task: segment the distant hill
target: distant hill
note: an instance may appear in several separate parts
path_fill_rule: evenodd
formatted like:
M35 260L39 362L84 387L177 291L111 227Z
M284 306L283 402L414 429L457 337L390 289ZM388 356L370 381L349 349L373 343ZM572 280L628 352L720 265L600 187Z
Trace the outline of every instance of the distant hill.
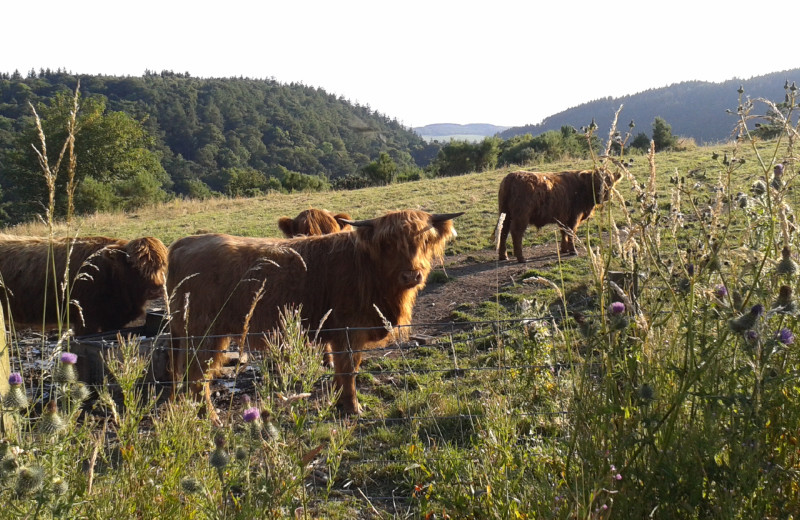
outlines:
M588 102L547 117L540 124L509 128L499 135L505 139L528 133L536 135L568 125L579 128L588 124L594 119L599 126L599 133L607 132L616 110L624 104L617 127L622 131L627 131L627 125L632 119L635 123L634 136L640 132L651 136L653 119L660 117L670 124L674 135L693 138L700 143L714 143L728 140L736 123L735 116L726 113L726 109L737 110L737 90L741 84L744 88L744 95L750 98L764 98L781 103L785 97L784 85L786 81L800 83L800 68L744 79L735 78L721 83L695 81L678 83L665 87L616 98L609 97Z
M496 135L510 128L507 126L500 126L488 124L461 124L441 123L418 127L414 127L413 131L427 141L437 140L442 141L446 141L451 138L472 141L480 140L485 137Z

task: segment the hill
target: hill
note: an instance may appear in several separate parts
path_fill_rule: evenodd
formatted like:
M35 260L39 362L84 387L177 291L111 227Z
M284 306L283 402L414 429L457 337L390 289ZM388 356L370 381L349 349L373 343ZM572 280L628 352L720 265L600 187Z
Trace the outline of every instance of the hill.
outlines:
M783 88L786 81L800 83L800 69L792 69L747 79L733 79L719 83L697 81L683 82L618 98L609 97L588 102L550 116L538 124L511 128L499 134L504 139L529 133L534 136L550 130L558 130L563 126L582 127L594 120L601 124L601 131L620 106L624 105L620 121L622 128L632 119L637 126L633 133L641 131L650 134L653 120L659 116L671 125L673 134L692 138L701 143L711 143L725 141L731 137L731 130L735 124L734 116L726 113L727 108L736 111L736 91L740 86L744 86L744 96L751 98L764 98L780 103L786 95Z
M58 71L43 70L38 73L31 71L26 78L18 74L0 74L0 153L16 146L15 137L31 126L29 102L38 108L51 104L56 94L73 92L79 79L82 99L102 97L108 112L123 112L141 122L154 140L153 146L161 155L161 163L173 182L175 194L189 194L190 181L199 180L215 191L224 192L226 179L219 172L232 168L248 168L279 180L289 172L322 177L329 181L353 174L386 152L401 169L412 169L427 164L439 149L426 144L422 138L390 117L317 88L295 83L283 84L271 79L227 78L197 78L169 71L158 73L147 71L141 78L75 74Z

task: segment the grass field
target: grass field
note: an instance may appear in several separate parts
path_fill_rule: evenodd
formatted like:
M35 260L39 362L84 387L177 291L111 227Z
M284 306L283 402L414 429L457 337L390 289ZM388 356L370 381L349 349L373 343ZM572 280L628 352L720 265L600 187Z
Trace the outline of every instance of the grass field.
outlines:
M126 401L122 411L101 400L95 408L104 417L78 420L79 409L65 407L64 427L47 436L37 427L48 414L26 411L15 435L8 435L0 463L1 492L15 515L36 517L255 518L790 518L800 515L800 396L795 295L799 287L794 217L781 208L796 206L796 156L791 129L787 139L753 144L747 141L634 158L614 197L578 233L590 248L585 255L525 274L544 277L545 305L526 307L521 279L486 302L469 302L455 317L472 325L441 334L432 343L411 349L393 349L365 360L357 384L366 412L359 422L336 418L317 372L293 375L313 397L284 402L297 388L265 365L252 393L265 413L250 422L236 408L222 430L197 417L195 404L181 401L157 411L136 393L137 359L133 352L116 368ZM490 236L497 219L497 187L508 169L345 192L311 193L203 201L177 201L129 214L97 215L76 221L80 235L155 236L168 243L184 235L209 231L258 236L278 236L277 218L314 206L366 219L394 209L415 208L438 212L466 211L457 221L458 235L447 254L476 252L492 248ZM286 346L310 359L319 359L299 332L285 335ZM591 167L590 161L564 161L535 168L557 170ZM615 288L606 273L623 272L639 282ZM27 224L5 232L46 235L47 228ZM554 240L552 232L528 232L528 244ZM786 164L783 182L772 187L772 165ZM94 459L88 472L74 462ZM61 495L55 479L69 484Z

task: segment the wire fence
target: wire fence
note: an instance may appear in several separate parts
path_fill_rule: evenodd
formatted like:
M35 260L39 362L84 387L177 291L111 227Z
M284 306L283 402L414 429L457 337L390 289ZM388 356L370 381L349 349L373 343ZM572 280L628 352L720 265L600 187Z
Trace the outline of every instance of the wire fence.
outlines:
M428 438L438 438L444 442L465 443L485 417L477 403L491 393L475 384L475 380L502 387L513 393L521 374L548 373L557 386L562 386L561 373L576 366L570 359L532 361L513 354L527 343L552 341L550 324L564 318L555 314L536 317L469 322L424 324L425 336L415 336L413 330L421 328L419 323L401 329L403 340L398 339L377 348L348 352L340 355L364 354L362 370L345 375L356 375L358 391L368 402L366 413L346 422L353 431L348 462L335 477L327 475L324 466L316 462L306 485L312 490L327 488L327 478L336 478L335 488L340 498L349 496L372 503L407 504L413 497L413 490L404 482L378 476L387 473L402 477L402 467L414 462L403 454L402 446L381 447L381 430L423 431ZM140 352L149 357L148 375L142 384L155 392L163 391L174 385L167 366L181 338L202 341L219 337L173 338L165 332L149 337L139 336L140 329L97 336L71 339L70 349L79 352L79 361L85 364L79 372L86 385L95 393L105 389L113 393L120 389L105 367L107 359L127 336L140 343ZM238 355L234 364L223 369L223 376L209 381L183 381L190 383L210 382L217 407L229 407L227 418L232 423L242 410L242 395L255 395L255 387L271 375L266 372L279 360L266 359L260 346L264 334L231 335L231 346L225 353ZM45 381L54 367L63 343L39 341L25 353L25 346L13 349L12 370L32 371ZM450 404L439 409L424 401L433 398L419 391L427 382L447 380ZM566 407L543 406L512 411L516 418L555 418L568 416ZM328 368L314 388L320 389L333 384L334 370ZM40 384L34 399L47 400L52 390L47 384ZM320 419L338 424L340 419ZM376 477L364 477L372 471ZM307 424L315 424L314 417Z

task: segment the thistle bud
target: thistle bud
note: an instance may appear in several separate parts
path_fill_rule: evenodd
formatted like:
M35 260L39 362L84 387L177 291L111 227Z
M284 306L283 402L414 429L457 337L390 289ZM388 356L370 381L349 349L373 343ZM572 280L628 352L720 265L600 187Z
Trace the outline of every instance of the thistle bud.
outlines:
M759 180L755 181L751 186L751 192L756 196L760 196L766 193L766 185L763 180Z
M76 371L74 366L77 360L77 355L69 352L63 352L60 357L58 365L57 365L53 376L55 383L71 383L77 380L77 376Z
M782 276L792 276L796 274L798 270L798 264L791 258L791 251L787 245L782 250L781 255L781 259L776 266L775 273Z
M193 477L184 477L180 483L181 487L185 493L189 494L193 494L201 490L201 484L199 480Z
M795 314L797 310L797 305L792 296L792 289L789 285L784 285L779 288L779 294L777 298L773 303L773 308L777 312L783 314Z
M58 496L62 496L66 494L68 490L68 486L67 482L60 477L56 477L52 479L51 484L52 490L54 495Z
M18 496L25 496L33 493L42 488L44 477L44 471L42 467L39 466L21 467L17 476L16 492Z
M209 455L209 464L216 469L220 471L224 469L228 465L230 458L227 452L222 447L218 447Z
M248 451L243 447L240 446L236 448L235 453L235 457L237 461L245 461L248 457Z
M37 427L38 431L48 435L57 433L65 428L65 424L58 411L57 405L55 401L50 401L47 405L45 411L39 419L37 423Z
M752 329L755 325L759 316L763 313L764 307L760 304L755 304L748 313L743 314L737 318L733 318L729 320L729 325L732 331L737 332L744 332Z
M29 402L23 385L21 374L14 372L9 377L9 390L3 401L3 405L5 408L17 410L23 408L27 408Z

